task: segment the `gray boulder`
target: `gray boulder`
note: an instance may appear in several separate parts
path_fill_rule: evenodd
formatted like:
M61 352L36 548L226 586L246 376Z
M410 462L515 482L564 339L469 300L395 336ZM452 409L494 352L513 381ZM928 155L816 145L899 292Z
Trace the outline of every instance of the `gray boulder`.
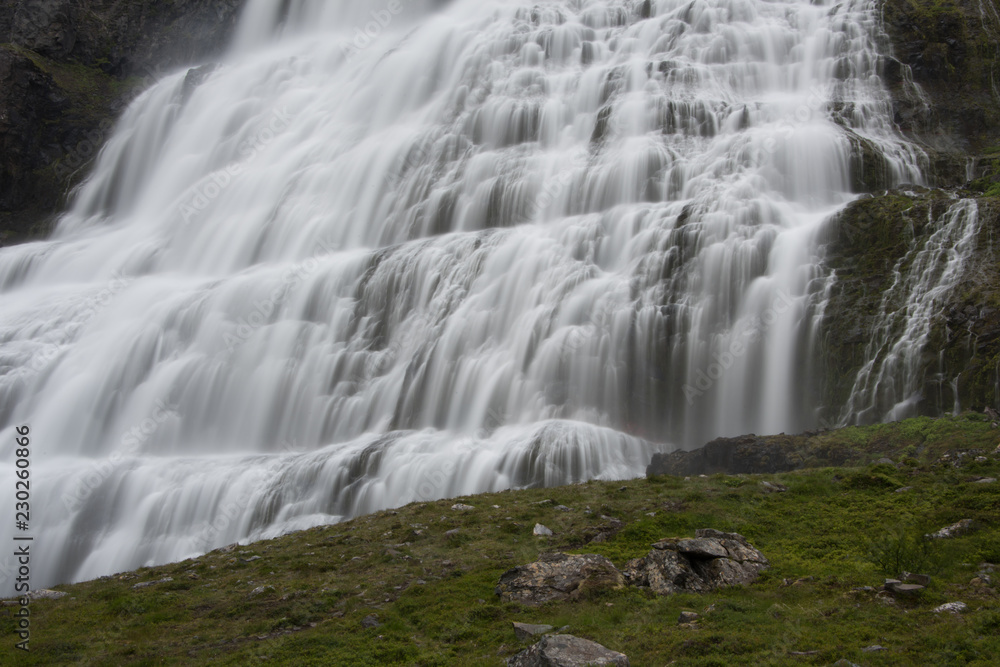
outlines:
M611 650L595 642L569 635L550 635L541 639L538 643L510 658L507 662L508 667L580 667L596 665L614 665L620 667L629 667L629 658L623 654Z
M666 539L654 544L653 549L647 556L629 561L624 570L625 579L632 585L650 588L653 592L664 595L682 592L705 592L721 587L746 585L753 582L769 564L763 554L749 544L742 535L734 533L725 533L710 529L697 530L695 539Z
M555 600L560 601L578 598L587 591L594 590L621 589L626 584L622 575L606 557L594 554L578 555L551 553L541 555L538 561L508 570L500 578L495 593L505 601L518 601L532 606Z

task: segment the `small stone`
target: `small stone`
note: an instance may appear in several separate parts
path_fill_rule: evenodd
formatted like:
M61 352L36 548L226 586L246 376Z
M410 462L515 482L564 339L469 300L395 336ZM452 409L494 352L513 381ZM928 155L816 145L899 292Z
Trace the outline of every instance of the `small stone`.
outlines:
M919 594L923 591L925 587L917 584L913 584L899 583L887 588L893 593L898 595L911 596Z
M539 635L543 635L550 632L554 629L552 625L529 624L514 622L512 624L515 635L518 640L525 641Z
M990 477L986 477L978 480L974 483L980 484L984 484L995 483L997 480L997 478Z
M240 559L244 562L248 563L256 561L261 559L261 556L257 555L255 555L247 559ZM306 554L309 555L313 555L311 554Z
M962 602L951 602L940 605L932 610L935 613L942 613L946 612L956 614L962 613L967 609L967 605Z
M763 487L766 492L773 493L780 493L787 492L787 488L783 485L771 482L765 481L760 482L760 486Z
M917 574L906 572L904 572L902 576L902 580L907 583L918 584L925 587L930 585L931 581L931 576L924 574Z
M876 463L880 465L887 465L897 467L895 462L892 459L885 457L879 459Z
M861 649L861 651L867 653L883 651L887 650L886 648L876 644L877 645L872 645Z
M845 659L841 659L834 663L833 662L833 667L861 667L855 663L849 661Z
M984 456L978 456L973 460L978 463L984 463L988 462L988 458Z
M268 592L275 592L275 587L268 585L264 586L260 586L252 590L250 594L252 597L264 594Z
M946 539L970 532L973 528L973 523L971 519L964 519L954 524L940 529L933 533L926 536L933 539Z
M678 624L688 624L692 623L696 621L700 618L699 614L689 611L681 611L678 621Z
M47 589L39 589L28 593L28 598L32 600L47 599L59 599L66 596L68 593Z
M884 590L879 592L875 595L876 600L882 604L888 605L892 605L897 603L890 592Z
M910 491L914 488L911 486L905 486L895 490L894 493L903 493L909 491Z
M554 509L565 512L568 512L572 510L568 507L560 504L561 505L556 505Z
M447 531L443 534L447 537L457 536L460 532L460 528L454 528L456 529L451 529Z
M550 536L554 535L553 531L540 523L536 523L533 530L533 535L538 536Z
M379 627L381 624L378 619L377 615L371 614L364 617L361 622L362 627L369 629Z
M160 580L154 581L144 582L138 583L132 586L133 589L140 589L150 587L158 584L167 583L173 581L172 577L167 577Z

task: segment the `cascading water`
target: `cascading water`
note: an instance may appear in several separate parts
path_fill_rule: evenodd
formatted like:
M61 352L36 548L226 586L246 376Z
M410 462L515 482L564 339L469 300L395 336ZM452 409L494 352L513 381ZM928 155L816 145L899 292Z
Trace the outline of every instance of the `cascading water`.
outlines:
M28 422L33 430L33 512L37 549L32 584L39 586L187 557L237 540L258 538L416 500L507 488L639 476L653 453L723 435L796 429L811 425L806 387L823 278L814 242L821 222L848 202L861 145L884 156L889 182L921 182L920 154L893 132L889 100L878 79L877 22L870 2L719 0L406 1L379 3L250 0L229 57L215 69L167 77L130 106L51 240L0 251L0 439L5 479L12 479L14 428Z
M883 295L876 321L877 326L865 350L865 362L858 372L841 419L842 423L863 423L880 420L898 420L917 415L917 407L923 396L925 374L923 353L936 321L942 317L942 305L961 279L975 246L980 227L977 202L973 199L961 199L950 205L946 213L935 220L932 207L928 210L927 239L921 244L916 243L893 268L893 284Z

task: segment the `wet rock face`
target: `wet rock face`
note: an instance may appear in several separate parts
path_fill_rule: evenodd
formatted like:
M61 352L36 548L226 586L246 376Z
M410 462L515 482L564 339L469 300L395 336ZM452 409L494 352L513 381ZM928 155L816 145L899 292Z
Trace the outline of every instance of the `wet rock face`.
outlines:
M576 555L558 553L542 555L538 561L508 570L501 577L495 591L504 601L518 601L532 606L555 600L560 601L575 599L589 591L623 588L625 581L623 576L606 557L594 554Z
M44 139L41 135L40 126L44 119L60 113L67 105L67 99L60 94L51 78L40 70L27 58L12 50L0 47L0 157L0 210L7 210L21 204L30 193L30 186L25 176L41 162L40 148Z
M96 155L125 104L139 90L170 71L217 57L228 43L244 0L174 0L167 2L104 0L0 0L0 246L45 235L52 219L65 206L64 195L87 174L86 164Z
M620 667L628 667L630 663L626 655L610 650L595 642L569 635L551 635L544 638L536 644L512 657L507 663L508 667L578 667L604 665L614 665Z
M934 2L887 0L883 5L884 28L889 37L896 61L886 68L886 82L893 94L895 119L903 130L932 149L930 156L936 184L942 186L960 185L965 182L964 161L965 153L978 152L996 143L1000 136L1000 101L993 92L991 80L1000 64L1000 21L995 13L978 0L941 0ZM907 88L898 65L907 66L929 102L929 108Z
M75 13L73 3L68 0L33 0L29 2L19 2L13 14L10 27L10 41L45 56L58 59L67 57L72 53L76 42L76 32L73 19Z
M234 27L243 0L175 0L171 2L121 2L117 0L94 0L84 3L67 0L7 0L0 16L0 31L7 24L4 40L58 61L65 60L99 67L107 73L118 76L129 76L145 70L165 71L216 55L224 48Z
M629 584L648 588L654 592L662 595L691 592L701 593L722 587L746 585L753 582L769 564L763 554L749 544L742 535L734 533L726 533L711 529L697 530L695 539L665 539L653 545L653 549L647 556L629 561L624 570L624 575Z
M723 473L730 474L754 474L784 472L802 467L802 460L797 451L802 445L803 437L789 436L783 438L776 436L764 438L753 435L731 438L718 438L695 451L679 451L666 454L654 454L646 473L650 476L666 474L680 476Z

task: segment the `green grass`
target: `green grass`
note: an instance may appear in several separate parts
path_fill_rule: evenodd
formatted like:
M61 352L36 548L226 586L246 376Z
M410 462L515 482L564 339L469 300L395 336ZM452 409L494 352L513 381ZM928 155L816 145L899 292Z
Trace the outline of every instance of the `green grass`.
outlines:
M0 663L7 665L188 665L498 665L528 644L515 640L510 621L546 623L628 654L633 665L828 665L842 658L864 665L992 665L1000 651L1000 600L995 591L970 584L981 561L1000 563L1000 484L975 484L978 476L1000 476L1000 458L992 454L984 464L965 456L961 467L938 461L942 453L975 447L993 452L1000 434L983 420L950 418L846 429L817 436L867 450L877 442L899 444L899 467L883 464L857 468L817 468L766 476L664 477L507 492L418 504L204 556L197 559L58 588L70 594L61 600L32 602L32 651L26 655L14 651L12 607L0 607ZM765 553L773 565L755 585L703 595L654 596L634 588L536 608L501 602L492 591L503 571L553 550L604 554L621 567L627 559L645 554L654 540L689 535L702 526L740 532ZM894 539L917 549L935 578L921 597L886 606L858 587L880 585L887 567L871 554L875 543L892 545ZM978 524L976 532L924 546L922 535L968 517ZM625 525L609 542L587 543L609 523L601 514L620 519ZM958 600L970 606L962 616L931 613L935 605ZM704 616L694 629L677 627L678 613L686 608ZM531 533L537 521L556 531L553 538L534 538ZM787 486L786 493L768 493L759 483L766 479ZM174 581L137 590L132 585L166 577ZM360 621L375 613L382 625L366 630ZM455 501L474 505L473 512L451 511ZM459 538L446 538L444 532L459 527ZM874 643L888 651L862 653ZM275 588L253 596L254 588L270 585ZM912 563L913 553L904 553L900 563Z

